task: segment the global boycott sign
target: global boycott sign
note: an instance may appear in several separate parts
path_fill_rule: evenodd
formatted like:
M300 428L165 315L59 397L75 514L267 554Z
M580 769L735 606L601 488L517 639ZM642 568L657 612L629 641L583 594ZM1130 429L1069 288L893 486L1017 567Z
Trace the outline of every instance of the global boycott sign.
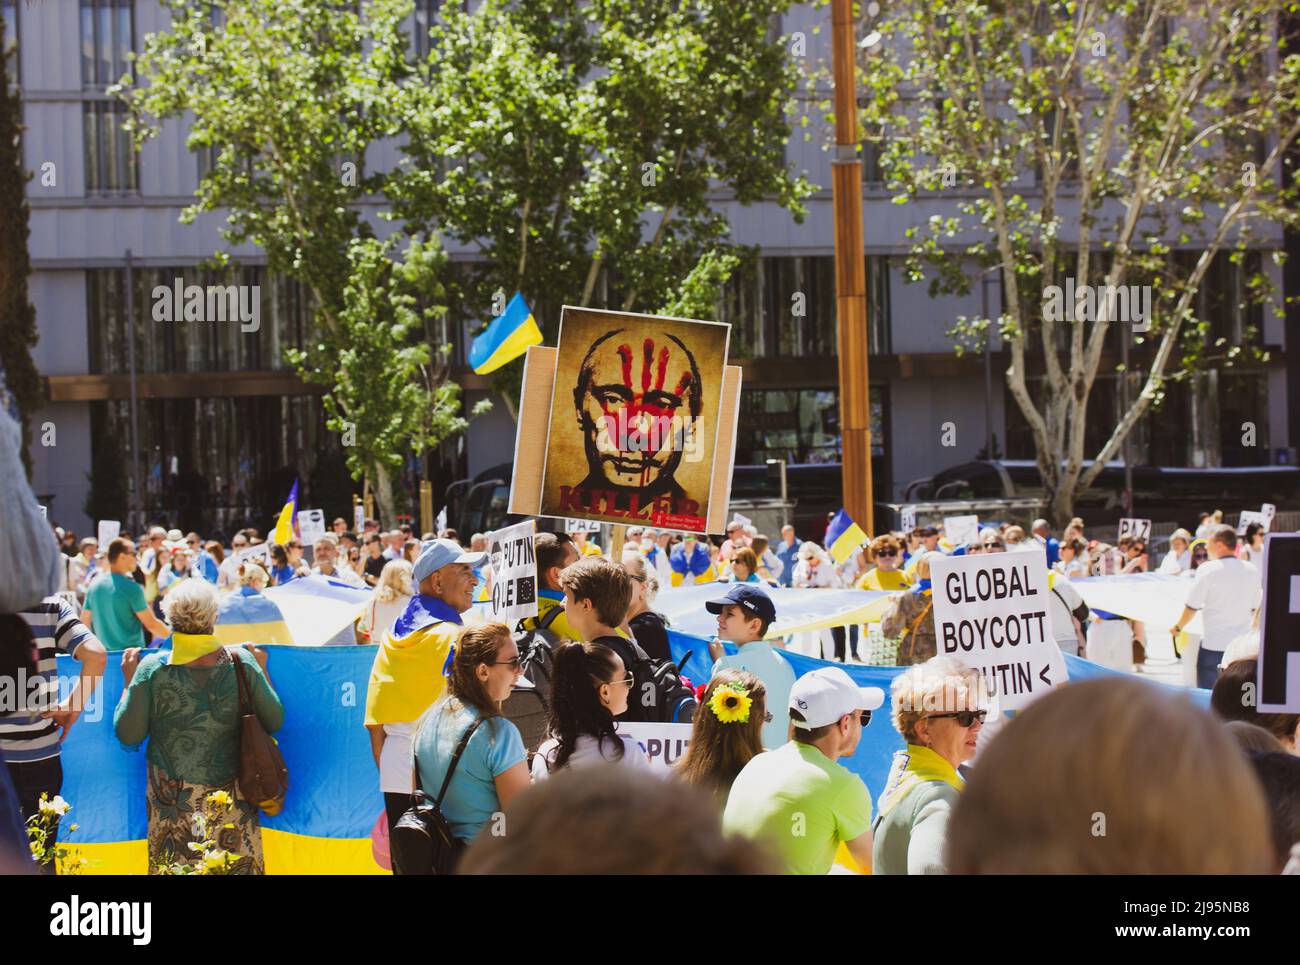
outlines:
M537 570L534 552L535 520L529 520L492 532L489 537L488 549L492 588L490 600L492 619L513 627L517 621L537 614Z
M984 673L991 695L999 698L1003 709L1013 710L1026 705L1060 681L1053 667L1060 667L1050 619L1048 572L1044 550L942 558L931 565L934 618L938 653L953 656Z

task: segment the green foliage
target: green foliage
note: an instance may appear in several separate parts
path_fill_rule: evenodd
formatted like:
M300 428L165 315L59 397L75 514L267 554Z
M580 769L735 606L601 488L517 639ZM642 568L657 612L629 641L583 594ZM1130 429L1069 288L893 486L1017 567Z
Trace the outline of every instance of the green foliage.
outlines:
M27 444L30 417L45 402L42 380L30 353L38 339L34 308L28 296L28 281L31 271L28 243L29 231L29 210L24 187L31 176L24 163L22 145L22 103L17 88L12 85L9 73L11 60L16 57L16 47L0 51L0 369L18 407L23 441L22 458L29 475L31 466ZM0 20L0 37L4 36L3 24Z
M406 450L420 454L440 440L465 429L468 422L460 416L460 386L446 378L448 346L444 345L436 355L431 348L434 324L445 315L441 278L445 272L446 257L437 241L410 240L400 260L392 256L393 243L367 237L350 243L341 306L336 320L340 337L328 364L313 364L309 353L293 352L292 359L309 381L326 386L327 426L341 435L349 469L357 479L372 467L383 466L390 474L400 471Z
M1137 340L1130 368L1144 373L1143 389L1098 453L1087 453L1099 463L1113 457L1132 425L1159 397L1165 379L1251 355L1250 343L1228 346L1196 312L1197 297L1216 254L1239 260L1248 249L1272 244L1278 227L1297 224L1296 193L1280 178L1280 160L1300 129L1300 57L1277 43L1273 22L1295 6L1288 0L1111 0L1005 3L998 0L907 0L890 5L881 24L882 52L863 74L865 128L882 150L882 167L899 204L920 206L938 190L968 191L955 216L930 218L912 230L908 278L929 280L932 293L968 291L983 270L1001 273L1007 312L996 319L962 318L952 332L967 346L980 345L989 329L998 330L1012 353L1007 382L1032 431L1040 467L1059 514L1096 473L1082 471L1084 420L1111 321L1053 321L1043 310L1046 289L1071 277L1079 284L1152 286L1151 330ZM1047 376L1041 393L1032 394L1026 384L1026 351L1032 347ZM1244 302L1275 301L1264 274L1248 277Z
M435 224L445 234L478 249L487 260L463 278L452 301L465 315L487 319L493 292L523 291L545 333L554 336L563 303L638 310L687 298L684 287L699 264L716 279L729 232L725 216L710 204L709 192L725 185L742 204L773 198L800 218L811 186L786 168L785 148L799 75L782 45L767 36L772 16L788 8L787 0L691 0L532 0L524 4L487 0L467 14L448 4L416 83L404 86L401 111L407 157L390 186L396 214L412 224ZM503 386L518 378L519 364L501 369Z

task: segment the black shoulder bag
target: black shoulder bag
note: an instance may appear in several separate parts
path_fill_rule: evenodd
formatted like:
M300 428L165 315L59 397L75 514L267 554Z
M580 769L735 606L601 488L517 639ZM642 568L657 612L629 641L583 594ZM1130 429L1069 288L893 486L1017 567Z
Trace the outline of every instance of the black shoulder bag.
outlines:
M422 790L413 791L411 807L398 819L390 836L390 854L393 873L397 875L453 875L456 864L466 844L453 835L449 823L441 811L441 806L460 759L470 739L484 719L479 718L466 731L459 742L436 799L432 800Z

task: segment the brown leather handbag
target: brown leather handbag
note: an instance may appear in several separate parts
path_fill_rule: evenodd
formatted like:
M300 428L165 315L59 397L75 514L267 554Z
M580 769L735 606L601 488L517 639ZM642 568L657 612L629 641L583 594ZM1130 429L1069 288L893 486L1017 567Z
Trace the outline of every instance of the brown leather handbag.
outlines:
M282 809L288 786L288 772L277 744L258 719L251 697L251 692L239 654L231 653L238 685L240 710L240 757L238 773L238 785L241 795L268 815L275 815Z

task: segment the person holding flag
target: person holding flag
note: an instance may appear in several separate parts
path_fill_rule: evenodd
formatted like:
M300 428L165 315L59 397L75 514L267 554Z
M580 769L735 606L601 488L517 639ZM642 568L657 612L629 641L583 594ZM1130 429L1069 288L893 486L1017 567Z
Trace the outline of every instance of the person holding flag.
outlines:
M453 644L462 625L461 615L472 607L475 578L472 571L486 562L486 553L469 553L447 538L424 541L412 574L418 590L403 612L383 634L370 674L366 702L365 719L385 801L389 830L410 804L412 741L416 722L446 691L446 674L453 660Z
M271 542L286 546L296 535L295 523L297 512L298 488L298 480L295 479L289 495L280 513L271 537Z

